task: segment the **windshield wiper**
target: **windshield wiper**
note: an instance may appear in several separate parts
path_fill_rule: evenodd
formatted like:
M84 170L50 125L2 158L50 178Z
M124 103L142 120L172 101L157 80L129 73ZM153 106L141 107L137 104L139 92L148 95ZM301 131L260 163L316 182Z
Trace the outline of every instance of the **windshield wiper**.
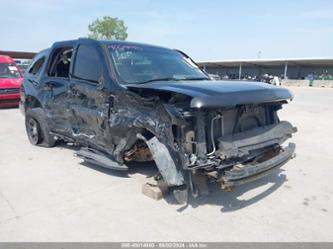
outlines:
M167 77L165 78L157 78L145 81L134 83L137 84L142 84L151 82L162 81L179 81L184 79L175 78L171 77Z
M185 81L188 80L209 80L209 78L205 77L194 77L192 78L187 78L181 79Z
M200 77L184 78L167 77L165 78L158 78L145 81L136 83L134 84L142 84L151 82L162 81L179 81L196 80L209 80L209 78L204 77Z

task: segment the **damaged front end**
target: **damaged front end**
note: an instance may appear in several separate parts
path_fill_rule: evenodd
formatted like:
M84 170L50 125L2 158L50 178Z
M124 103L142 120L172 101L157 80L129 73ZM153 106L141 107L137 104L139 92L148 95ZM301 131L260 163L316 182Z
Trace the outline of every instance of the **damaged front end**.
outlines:
M236 186L256 180L271 173L276 169L285 164L294 155L295 145L291 143L285 147L281 145L297 130L288 122L279 120L276 111L281 108L282 102L276 103L267 103L246 105L239 105L233 108L214 108L207 110L198 109L191 112L185 112L184 115L188 125L184 126L180 129L182 137L179 142L183 147L185 159L184 169L190 172L191 177L188 177L188 184L191 189L194 196L206 189L203 182L195 180L204 176L211 181L219 183L223 189L229 190Z
M107 154L119 165L119 169L124 169L125 161L147 161L154 160L163 180L173 192L177 200L182 203L186 201L189 190L194 197L204 193L206 181L218 182L224 190L229 190L236 186L249 182L267 175L286 163L294 155L295 145L291 143L285 147L281 146L297 130L288 122L279 120L277 112L286 101L285 99L248 104L241 101L233 105L225 106L219 106L216 102L213 107L201 100L200 108L195 108L199 100L182 94L165 91L131 87L129 91L114 94L109 123L109 140L104 143L110 146Z

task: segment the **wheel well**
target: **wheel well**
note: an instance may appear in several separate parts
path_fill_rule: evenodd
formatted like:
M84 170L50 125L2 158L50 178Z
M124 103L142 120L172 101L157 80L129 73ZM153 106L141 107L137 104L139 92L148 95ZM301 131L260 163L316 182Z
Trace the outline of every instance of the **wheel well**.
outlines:
M125 151L124 152L124 157L125 161L153 161L151 152L146 143L147 141L148 140L155 136L154 135L153 133L146 129L142 129L142 130L137 137L131 144L130 148Z
M41 103L40 102L36 97L30 95L26 97L25 107L26 109L29 108L33 108L42 107Z

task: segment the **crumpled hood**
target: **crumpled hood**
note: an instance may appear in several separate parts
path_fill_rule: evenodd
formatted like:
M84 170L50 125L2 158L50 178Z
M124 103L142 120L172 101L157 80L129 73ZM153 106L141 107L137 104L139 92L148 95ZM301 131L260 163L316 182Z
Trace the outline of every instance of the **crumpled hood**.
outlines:
M20 88L21 84L21 78L0 78L0 88Z
M241 104L251 104L260 103L275 102L292 99L294 97L289 90L281 87L275 86L260 82L240 81L222 81L202 80L200 81L162 81L136 85L130 85L130 87L151 89L165 91L169 91L183 94L192 97L191 107L195 108L199 108L203 107L207 108L220 107L230 107Z

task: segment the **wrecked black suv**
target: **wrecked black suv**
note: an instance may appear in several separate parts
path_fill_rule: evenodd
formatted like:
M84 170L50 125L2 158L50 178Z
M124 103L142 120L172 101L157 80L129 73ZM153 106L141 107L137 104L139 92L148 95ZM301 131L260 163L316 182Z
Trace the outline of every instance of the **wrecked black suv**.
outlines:
M186 201L188 191L194 196L199 195L203 177L208 182L216 182L226 189L255 180L268 174L288 161L294 155L295 145L291 143L285 147L281 145L297 130L288 122L279 120L277 112L287 101L292 99L292 94L286 89L262 83L233 81L213 81L183 52L160 47L135 43L114 41L98 41L90 39L80 39L72 41L57 42L49 49L42 51L36 55L26 73L21 98L21 108L24 112L27 133L31 144L53 147L58 139L79 145L81 149L76 153L87 162L116 170L128 170L127 161L155 161L160 177L173 192L176 199L180 202Z

